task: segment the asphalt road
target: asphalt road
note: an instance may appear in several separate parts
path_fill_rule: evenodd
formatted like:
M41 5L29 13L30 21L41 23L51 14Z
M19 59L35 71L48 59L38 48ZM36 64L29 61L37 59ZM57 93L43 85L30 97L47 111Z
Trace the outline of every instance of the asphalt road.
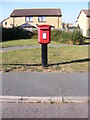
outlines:
M86 103L77 103L61 104L46 104L44 103L45 104L37 103L39 104L35 103L31 104L33 103L7 103L3 102L2 105L2 117L5 118L88 118L88 104Z
M88 96L88 73L63 73L57 72L59 73L51 72L10 72L6 73L2 73L2 95L17 96L38 96L40 97L45 96L43 97L50 96L68 96Z

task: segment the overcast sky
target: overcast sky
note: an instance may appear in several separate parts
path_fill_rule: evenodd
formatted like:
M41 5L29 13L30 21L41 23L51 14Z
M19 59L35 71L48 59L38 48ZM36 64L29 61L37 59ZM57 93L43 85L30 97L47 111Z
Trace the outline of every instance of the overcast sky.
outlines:
M89 6L87 0L81 0L85 2L69 2L71 1L67 2L63 1L65 2L53 2L55 1L51 2L36 2L33 0L35 2L18 2L20 1L14 2L15 1L11 2L5 2L9 0L4 1L6 0L3 1L1 2L0 6L1 10L0 13L1 11L0 21L1 21L6 18L10 16L11 12L15 9L26 8L61 8L62 16L62 22L71 23L75 24L75 22L77 19L77 17L81 9L88 9ZM29 0L25 0L27 1Z

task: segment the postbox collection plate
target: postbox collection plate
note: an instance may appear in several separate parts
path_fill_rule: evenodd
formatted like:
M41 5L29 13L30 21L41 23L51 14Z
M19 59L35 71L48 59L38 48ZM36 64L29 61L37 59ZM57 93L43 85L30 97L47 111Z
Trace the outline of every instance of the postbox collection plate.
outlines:
M45 41L47 38L47 33L43 32L42 37Z

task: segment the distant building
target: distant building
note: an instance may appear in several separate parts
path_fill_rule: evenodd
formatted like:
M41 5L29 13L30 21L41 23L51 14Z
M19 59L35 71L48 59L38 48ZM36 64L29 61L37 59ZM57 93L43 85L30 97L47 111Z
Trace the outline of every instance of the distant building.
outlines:
M77 28L78 26L81 30L83 34L83 36L88 37L90 37L90 10L81 10L77 18L76 25Z
M72 28L73 27L73 23L64 23L63 21L62 26L62 28L67 28L65 29L69 28Z
M38 25L43 24L47 24L52 25L53 28L61 28L61 15L62 17L61 9L15 9L8 18L3 20L2 23L3 27L6 28L10 28L18 26L33 27L33 28L37 26Z
M65 27L68 28L69 27L73 27L73 23L65 23Z

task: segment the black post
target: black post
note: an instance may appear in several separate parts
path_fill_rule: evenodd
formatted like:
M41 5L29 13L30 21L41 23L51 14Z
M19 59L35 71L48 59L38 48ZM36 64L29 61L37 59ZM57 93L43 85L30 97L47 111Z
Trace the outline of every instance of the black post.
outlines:
M47 66L47 44L41 44L41 49L42 53L41 51L42 55L42 66L45 67Z

